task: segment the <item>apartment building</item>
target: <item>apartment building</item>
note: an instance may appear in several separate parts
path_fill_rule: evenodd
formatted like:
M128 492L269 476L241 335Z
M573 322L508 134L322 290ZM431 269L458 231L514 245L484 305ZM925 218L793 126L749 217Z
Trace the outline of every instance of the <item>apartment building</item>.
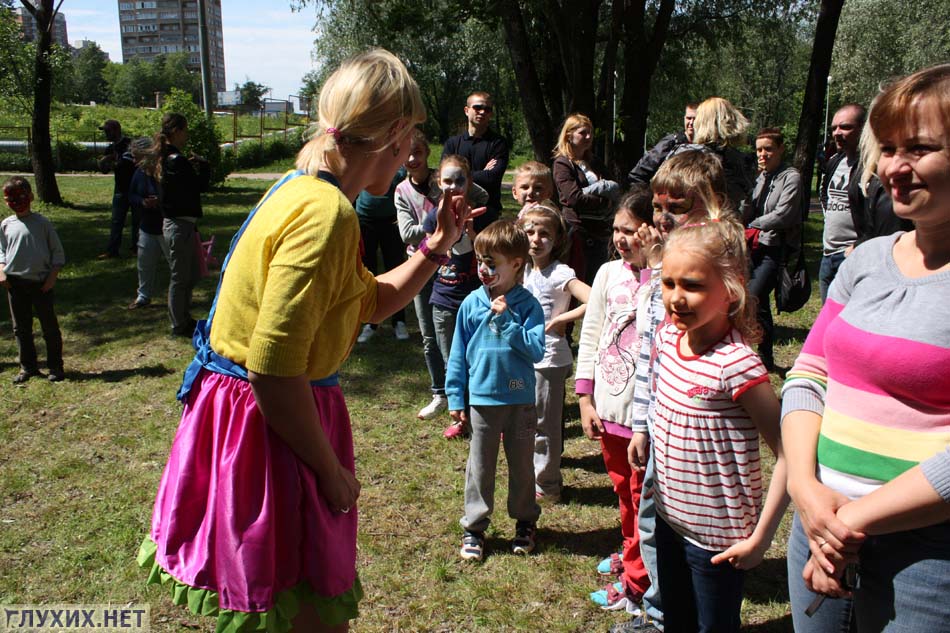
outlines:
M15 7L14 12L15 20L19 23L22 29L24 40L33 42L36 38L36 25L33 16L24 7ZM52 37L52 42L64 47L68 47L68 43L66 19L63 13L57 12L53 22Z
M123 63L136 59L150 60L159 55L186 51L189 56L189 67L200 71L200 49L198 23L198 0L118 0ZM215 91L226 90L221 9L221 0L205 0L212 84Z

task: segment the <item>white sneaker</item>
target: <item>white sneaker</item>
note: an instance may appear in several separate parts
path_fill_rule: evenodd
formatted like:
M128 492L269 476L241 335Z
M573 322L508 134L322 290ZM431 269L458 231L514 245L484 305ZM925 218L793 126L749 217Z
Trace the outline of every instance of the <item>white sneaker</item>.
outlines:
M395 335L398 340L408 340L410 336L407 330L405 323L401 321L396 322L394 327Z
M375 332L371 324L365 324L362 330L357 339L357 343L365 343L369 340L374 336Z
M418 414L417 417L422 420L428 420L433 418L447 409L447 398L443 395L434 395L430 403L421 409Z

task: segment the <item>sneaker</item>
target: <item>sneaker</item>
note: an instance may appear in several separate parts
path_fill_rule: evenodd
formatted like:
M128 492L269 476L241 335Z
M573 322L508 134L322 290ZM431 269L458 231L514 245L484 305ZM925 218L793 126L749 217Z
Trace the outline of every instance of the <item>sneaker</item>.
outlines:
M63 370L54 371L50 370L48 377L48 381L53 383L58 382L65 380L65 375Z
M436 394L429 403L418 412L417 417L421 420L428 420L433 418L443 411L447 410L447 399L444 395Z
M464 423L460 422L453 422L444 430L443 434L444 438L449 439L464 438L467 434Z
M519 521L516 523L515 536L512 542L512 553L517 554L526 555L530 553L535 549L536 525L534 522L526 521Z
M22 384L28 381L32 377L39 376L43 375L37 370L31 370L21 369L19 373L12 380L13 384Z
M365 324L362 329L357 339L357 343L365 343L369 340L374 336L375 332L371 324Z
M480 561L483 559L484 551L484 534L481 532L474 532L466 530L463 535L462 543L460 551L460 555L463 560Z
M598 564L597 569L598 574L606 576L617 577L623 573L624 569L621 554L617 553L612 553L611 555L604 559Z
M401 341L408 340L410 336L407 330L405 322L400 321L395 323L394 329L396 338Z
M590 594L590 599L603 609L613 611L622 609L633 615L639 615L641 612L639 608L639 603L642 596L628 596L621 581L618 581Z
M660 633L660 629L655 625L653 620L645 614L640 614L633 617L632 619L625 622L615 624L609 628L609 633Z

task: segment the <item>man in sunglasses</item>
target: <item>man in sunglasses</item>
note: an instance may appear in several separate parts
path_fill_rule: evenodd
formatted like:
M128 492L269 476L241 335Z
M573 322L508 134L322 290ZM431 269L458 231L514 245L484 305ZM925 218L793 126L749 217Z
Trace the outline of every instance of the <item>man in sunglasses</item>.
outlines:
M486 213L475 220L476 231L498 218L502 207L501 198L501 184L509 159L509 145L507 140L488 127L493 114L493 104L491 96L485 92L478 91L469 95L464 111L467 119L467 130L462 134L448 138L443 147L443 157L454 154L461 155L469 161L474 182L486 190L489 195Z

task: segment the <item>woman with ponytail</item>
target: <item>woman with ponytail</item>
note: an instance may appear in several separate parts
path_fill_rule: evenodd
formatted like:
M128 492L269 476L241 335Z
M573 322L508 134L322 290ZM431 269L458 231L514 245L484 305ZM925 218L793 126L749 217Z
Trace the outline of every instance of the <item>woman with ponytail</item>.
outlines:
M207 190L211 178L208 162L196 156L186 157L181 151L188 139L188 126L185 117L177 113L167 113L163 116L160 132L156 135L153 149L161 158L156 169L156 178L160 184L160 203L163 219L163 234L169 249L170 281L168 295L168 306L173 335L191 337L196 323L190 312L193 289L199 277L199 263L196 256L197 222L202 215L200 193Z
M379 48L350 58L328 78L321 91L316 132L299 154L296 167L269 190L233 239L209 319L196 329L197 351L178 396L186 405L155 502L150 534L140 549L139 562L152 570L151 580L171 584L176 603L218 618L218 631L346 631L363 594L356 570L357 500L359 496L350 421L336 374L356 340L360 322L378 323L411 301L443 261L472 213L462 195L446 194L439 205L437 227L404 264L375 278L361 263L359 226L352 202L362 190L383 195L410 151L412 128L426 118L419 89L401 61Z

